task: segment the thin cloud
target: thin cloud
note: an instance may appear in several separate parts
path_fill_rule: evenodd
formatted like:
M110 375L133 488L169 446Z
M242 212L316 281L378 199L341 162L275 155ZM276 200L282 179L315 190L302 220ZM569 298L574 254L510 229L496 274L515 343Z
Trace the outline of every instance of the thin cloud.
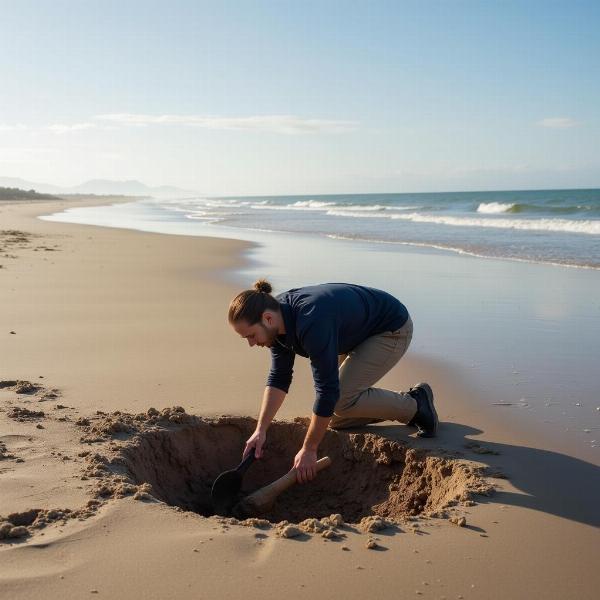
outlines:
M37 132L41 132L45 131L57 134L61 134L99 128L98 124L93 122L82 122L70 124L58 123L49 125L37 126L33 126L22 124L12 124L0 123L0 132L20 131Z
M98 126L94 123L90 122L82 122L84 123L64 124L54 124L44 127L44 129L54 133L61 134L92 129L96 128Z
M546 128L559 129L565 129L574 127L579 124L577 121L571 118L567 117L552 117L548 118L545 118L537 122L538 126Z
M23 124L18 124L12 125L4 123L0 123L0 131L25 131L29 129L29 127L28 127Z
M239 117L228 117L168 114L164 115L154 115L119 113L98 115L94 118L101 120L127 125L140 126L172 124L210 129L266 132L284 134L317 134L321 133L330 134L345 133L356 129L357 123L353 121L347 121L303 118L291 115L274 115Z

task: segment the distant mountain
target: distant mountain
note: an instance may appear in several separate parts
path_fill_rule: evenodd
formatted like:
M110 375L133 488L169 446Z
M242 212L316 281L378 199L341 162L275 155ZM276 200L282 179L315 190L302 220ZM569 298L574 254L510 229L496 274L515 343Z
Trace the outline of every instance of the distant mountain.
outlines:
M40 193L61 194L82 194L138 196L162 198L196 197L200 195L197 191L183 189L171 186L150 187L136 180L118 181L98 179L87 181L77 186L67 187L56 186L50 184L30 182L20 178L0 177L0 186L30 190L30 188Z

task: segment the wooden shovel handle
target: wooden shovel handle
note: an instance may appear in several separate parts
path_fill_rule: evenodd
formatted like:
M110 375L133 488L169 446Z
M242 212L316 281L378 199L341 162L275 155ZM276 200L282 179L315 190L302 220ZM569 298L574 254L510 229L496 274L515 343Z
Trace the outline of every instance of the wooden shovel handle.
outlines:
M271 488L278 495L296 483L297 479L297 469L294 467L285 475L268 486L262 489ZM331 465L331 460L329 456L326 456L316 461L316 471L318 472Z
M245 499L251 501L257 500L264 501L276 498L280 494L295 484L297 480L297 468L292 468L291 470L279 479L255 492ZM316 468L317 472L331 465L331 458L327 456L320 459L316 462Z

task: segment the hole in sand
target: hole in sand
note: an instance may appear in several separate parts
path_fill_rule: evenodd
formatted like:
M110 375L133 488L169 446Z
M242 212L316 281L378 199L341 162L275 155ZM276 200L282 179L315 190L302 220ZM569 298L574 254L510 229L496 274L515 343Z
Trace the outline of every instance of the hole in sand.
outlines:
M372 515L400 519L424 513L432 514L458 502L468 500L483 482L473 467L458 460L433 455L370 433L353 433L328 431L320 447L319 456L331 456L332 465L308 484L295 486L281 494L271 511L260 516L274 522L284 520L298 522L311 517L319 518L340 512L346 522L358 522L362 517ZM183 425L146 430L133 437L120 449L121 463L136 484L150 483L154 496L168 504L207 516L212 515L211 488L214 479L222 472L236 467L240 460L245 441L254 430L255 421L248 418L227 417L214 420L195 418ZM245 475L242 494L250 493L284 475L290 468L294 457L301 445L306 431L305 423L274 422L269 430L264 458L256 461Z

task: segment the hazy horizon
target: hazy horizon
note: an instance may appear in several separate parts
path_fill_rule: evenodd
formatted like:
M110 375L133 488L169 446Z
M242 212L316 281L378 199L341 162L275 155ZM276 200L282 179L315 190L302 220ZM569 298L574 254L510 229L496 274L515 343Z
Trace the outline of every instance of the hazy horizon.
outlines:
M324 193L316 192L308 194L315 197L334 196L389 195L454 194L469 194L503 192L516 192L573 191L600 190L600 185L589 187L543 188L522 188L504 189L500 188L480 189L436 190L414 191L359 192L336 192ZM139 184L149 188L179 188L179 186L167 184L149 185L142 181L133 179L115 180L94 178L72 185L60 186L51 182L38 182L23 180L29 187L37 184L43 186L39 189L43 191L46 187L59 188L66 190L83 186L95 182L104 182L114 184ZM179 191L193 193L199 196L229 198L242 197L247 198L266 198L305 197L306 194L295 193L283 194L264 194L258 193L241 195L243 194L203 194L197 190L186 190L181 187ZM16 186L4 185L4 180L15 179L21 179L0 175L0 187L20 187ZM83 192L61 192L66 194L71 193L79 194ZM93 195L102 195L97 192L89 192Z

